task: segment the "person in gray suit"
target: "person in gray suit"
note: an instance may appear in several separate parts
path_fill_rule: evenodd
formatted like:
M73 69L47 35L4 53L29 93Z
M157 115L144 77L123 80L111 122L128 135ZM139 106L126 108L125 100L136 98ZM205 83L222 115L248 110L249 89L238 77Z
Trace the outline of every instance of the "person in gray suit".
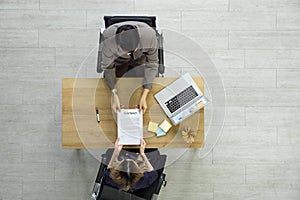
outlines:
M116 77L144 77L143 82L143 91L139 101L136 105L144 114L147 108L146 98L151 89L154 78L158 72L158 44L155 30L145 23L133 21L129 21L125 22L117 23L108 27L103 33L104 42L103 40L102 61L101 66L104 71L104 75L108 86L111 90L113 96L111 106L114 112L120 111L121 105L116 86Z

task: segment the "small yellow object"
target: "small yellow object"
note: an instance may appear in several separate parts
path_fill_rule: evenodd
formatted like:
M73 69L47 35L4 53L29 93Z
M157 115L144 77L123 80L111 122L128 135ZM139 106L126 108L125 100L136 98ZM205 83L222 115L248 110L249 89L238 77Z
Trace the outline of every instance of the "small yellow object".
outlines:
M164 120L159 126L166 134L168 131L172 126L168 121Z
M149 132L153 132L156 133L157 132L158 124L150 121L148 125L148 130Z

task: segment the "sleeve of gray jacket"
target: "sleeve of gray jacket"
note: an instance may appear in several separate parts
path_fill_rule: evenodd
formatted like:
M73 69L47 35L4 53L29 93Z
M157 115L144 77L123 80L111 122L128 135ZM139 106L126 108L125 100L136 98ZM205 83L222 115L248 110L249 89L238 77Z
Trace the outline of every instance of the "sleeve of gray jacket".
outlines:
M107 84L110 89L114 89L116 84L116 80L114 62L114 55L111 49L111 40L115 38L112 37L108 38L104 36L104 39L102 49L102 61L101 65L103 70L104 70L104 74Z
M152 37L151 45L146 54L146 59L147 61L145 65L145 70L143 83L143 87L146 89L151 89L153 81L156 76L158 72L158 45L156 36L154 34L154 37Z

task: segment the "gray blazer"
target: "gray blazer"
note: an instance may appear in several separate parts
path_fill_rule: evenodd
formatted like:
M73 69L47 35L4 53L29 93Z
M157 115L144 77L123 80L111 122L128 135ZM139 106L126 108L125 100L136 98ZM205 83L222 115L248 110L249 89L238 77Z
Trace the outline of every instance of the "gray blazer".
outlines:
M110 89L115 88L116 80L114 62L119 57L128 58L129 56L125 54L117 45L115 39L115 35L117 28L123 25L128 24L136 26L140 37L140 42L137 51L133 55L135 59L137 59L144 55L146 56L146 62L144 72L143 87L147 89L151 89L153 81L158 72L158 44L155 30L146 24L141 22L132 21L123 22L114 24L108 27L103 33L102 59L101 66L104 70L106 81Z

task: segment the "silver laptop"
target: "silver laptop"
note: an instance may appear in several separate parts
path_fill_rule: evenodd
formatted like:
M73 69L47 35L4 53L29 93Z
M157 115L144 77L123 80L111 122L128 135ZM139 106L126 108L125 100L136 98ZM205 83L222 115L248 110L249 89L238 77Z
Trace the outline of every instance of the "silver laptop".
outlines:
M155 98L158 102L166 114L170 119L174 125L179 123L193 114L203 107L204 105L208 103L207 99L200 90L188 72L169 85L165 88L154 95Z

